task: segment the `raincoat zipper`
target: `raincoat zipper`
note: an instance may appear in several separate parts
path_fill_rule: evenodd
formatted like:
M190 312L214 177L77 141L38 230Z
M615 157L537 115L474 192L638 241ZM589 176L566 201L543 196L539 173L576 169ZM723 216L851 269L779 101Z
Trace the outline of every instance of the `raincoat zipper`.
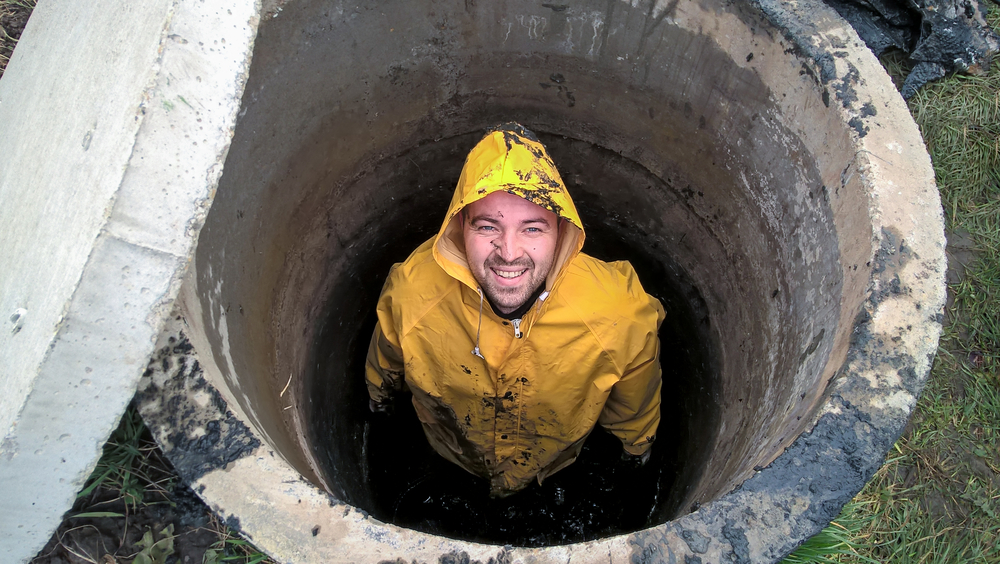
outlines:
M523 319L521 318L510 320L514 330L514 336L519 339L523 336L520 330L520 325Z

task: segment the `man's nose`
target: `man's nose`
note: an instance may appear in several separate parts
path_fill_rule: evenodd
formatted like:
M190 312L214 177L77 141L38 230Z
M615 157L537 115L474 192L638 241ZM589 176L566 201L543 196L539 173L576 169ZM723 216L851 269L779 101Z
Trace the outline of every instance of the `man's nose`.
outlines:
M507 262L510 262L519 257L519 247L515 233L505 232L494 240L494 244L501 259Z

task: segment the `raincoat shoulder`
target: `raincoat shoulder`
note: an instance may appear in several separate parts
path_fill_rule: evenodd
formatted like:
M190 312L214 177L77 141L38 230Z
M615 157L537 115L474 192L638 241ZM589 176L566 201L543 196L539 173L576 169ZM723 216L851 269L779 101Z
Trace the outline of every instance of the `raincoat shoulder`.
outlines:
M430 239L418 247L404 262L395 264L392 268L383 288L378 307L380 322L391 320L396 331L404 334L410 331L427 311L459 289L457 281L443 270L435 260L431 250L435 239Z
M581 252L566 268L557 292L553 292L553 299L563 302L580 316L580 321L593 335L613 361L621 376L629 370L657 338L656 333L665 316L663 308L659 301L645 292L632 265L626 261L604 262Z

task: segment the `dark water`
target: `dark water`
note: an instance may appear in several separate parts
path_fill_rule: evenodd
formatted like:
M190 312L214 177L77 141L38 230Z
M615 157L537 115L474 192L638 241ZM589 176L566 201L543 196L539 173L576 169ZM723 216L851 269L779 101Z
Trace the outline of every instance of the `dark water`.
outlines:
M540 484L534 482L526 489L505 499L489 499L488 482L439 457L428 444L407 396L399 400L394 415L373 414L368 423L367 461L376 504L374 515L401 526L441 536L516 546L541 546L584 541L640 529L650 520L658 503L663 466L661 458L656 456L643 468L634 468L621 460L622 446L619 440L599 427L589 436L579 460Z

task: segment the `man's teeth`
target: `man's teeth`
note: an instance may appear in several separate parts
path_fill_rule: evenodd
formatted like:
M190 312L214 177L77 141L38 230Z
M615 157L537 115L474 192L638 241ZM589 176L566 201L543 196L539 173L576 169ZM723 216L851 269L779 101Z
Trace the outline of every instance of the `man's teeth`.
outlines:
M497 275L503 278L515 278L523 274L527 269L519 271L513 272L500 271L494 270Z

